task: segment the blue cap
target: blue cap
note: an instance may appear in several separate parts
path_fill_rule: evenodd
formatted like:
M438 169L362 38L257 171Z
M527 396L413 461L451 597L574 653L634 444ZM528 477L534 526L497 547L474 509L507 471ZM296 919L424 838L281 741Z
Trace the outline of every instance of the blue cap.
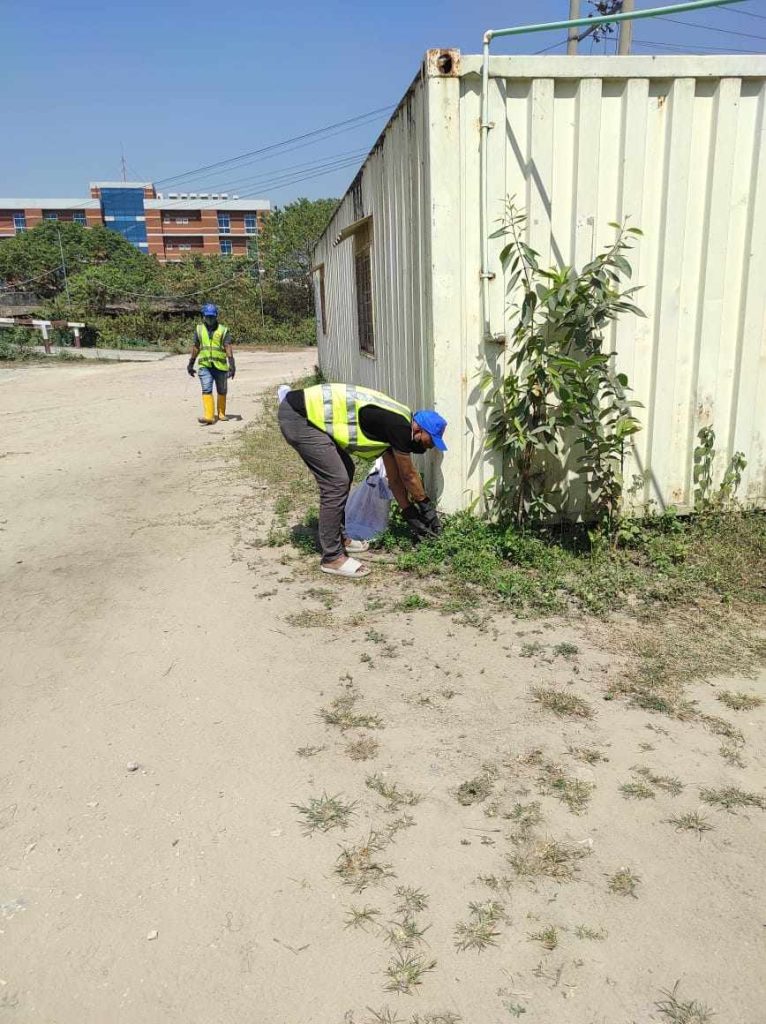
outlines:
M218 317L218 307L214 304L208 303L203 306L201 312L203 317Z
M443 434L448 422L439 414L432 410L419 410L414 413L413 419L422 429L429 433L433 440L434 446L441 451L447 451L447 447L443 439Z

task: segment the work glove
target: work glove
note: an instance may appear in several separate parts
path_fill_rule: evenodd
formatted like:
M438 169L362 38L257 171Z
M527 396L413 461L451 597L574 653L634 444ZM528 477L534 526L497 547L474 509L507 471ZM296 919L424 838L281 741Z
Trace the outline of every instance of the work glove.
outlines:
M234 357L232 356L228 358L228 375L229 379L234 379L236 371L236 367Z
M430 499L426 498L425 500L415 503L421 518L432 535L438 535L441 531L441 526L436 509Z
M190 360L187 366L187 372L191 378L195 377L196 373L194 366L194 360Z
M416 505L412 504L402 511L403 517L407 523L412 538L415 544L419 543L423 540L434 536L421 516L419 511Z

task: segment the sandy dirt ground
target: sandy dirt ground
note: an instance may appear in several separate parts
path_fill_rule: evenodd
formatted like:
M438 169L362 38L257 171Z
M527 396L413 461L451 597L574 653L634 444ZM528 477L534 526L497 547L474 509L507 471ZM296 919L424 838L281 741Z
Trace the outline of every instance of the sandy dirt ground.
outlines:
M285 355L241 353L229 411L243 417L209 429L197 426L198 384L186 378L182 356L151 365L33 367L0 371L0 569L3 661L0 736L0 1020L25 1024L352 1024L393 1021L445 1024L622 1024L708 1019L662 1010L663 989L712 1009L721 1024L763 1024L766 1019L765 812L755 805L729 813L700 802L705 787L735 786L764 798L766 710L727 712L715 698L719 687L765 694L766 680L712 680L693 689L701 708L726 717L745 734L741 767L721 759L721 738L697 726L603 700L604 688L623 667L605 650L603 627L495 616L473 625L398 604L423 588L396 577L381 563L364 585L326 579L292 549L262 546L273 516L269 496L227 458L243 425L259 412L258 393L313 366L311 351ZM531 699L537 684L581 696L591 717L555 717ZM309 832L303 811L324 796L339 797L327 831ZM711 830L687 831L670 821L698 810ZM633 894L611 891L610 880L624 868L634 875ZM619 786L641 783L645 798L626 799ZM486 948L457 948L486 937Z

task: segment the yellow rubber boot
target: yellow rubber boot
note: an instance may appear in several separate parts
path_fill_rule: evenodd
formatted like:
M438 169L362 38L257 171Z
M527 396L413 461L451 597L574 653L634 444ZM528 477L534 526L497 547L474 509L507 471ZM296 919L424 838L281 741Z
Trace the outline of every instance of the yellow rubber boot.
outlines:
M217 394L217 417L220 422L226 420L226 394Z
M216 421L213 394L203 394L202 396L203 412L203 416L199 418L199 422L206 425L212 424Z

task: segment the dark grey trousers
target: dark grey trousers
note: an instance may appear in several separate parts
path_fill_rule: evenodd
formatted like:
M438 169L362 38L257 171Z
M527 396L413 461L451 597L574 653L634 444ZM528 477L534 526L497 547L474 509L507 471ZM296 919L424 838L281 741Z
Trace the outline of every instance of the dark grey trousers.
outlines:
M340 448L330 436L309 423L307 419L295 411L285 400L279 406L278 419L280 428L285 439L297 452L316 478L320 495L319 524L319 538L323 563L332 561L344 555L342 535L346 503L354 475L354 463L348 454Z

